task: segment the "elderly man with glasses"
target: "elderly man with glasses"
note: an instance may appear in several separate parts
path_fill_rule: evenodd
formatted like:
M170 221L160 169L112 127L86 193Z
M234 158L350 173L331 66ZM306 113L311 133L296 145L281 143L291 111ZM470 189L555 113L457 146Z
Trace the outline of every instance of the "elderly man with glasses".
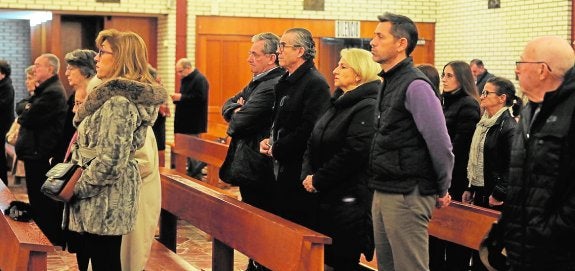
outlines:
M569 43L561 37L538 37L528 43L516 64L515 71L522 91L529 101L522 112L512 147L511 154L508 191L504 209L500 222L504 230L504 241L507 254L507 260L513 270L572 270L575 265L575 248L572 244L575 240L575 183L573 179L575 175L575 71L573 67L575 62L575 55Z
M311 34L308 30L301 28L293 28L284 32L280 40L278 51L279 65L287 70L275 87L275 102L272 128L270 137L260 141L260 152L273 157L276 182L276 192L274 196L276 211L278 215L312 229L315 225L317 209L317 194L308 193L300 183L303 179L301 175L303 158L307 143L315 123L328 107L330 95L329 87L326 81L316 68L313 61L316 53L315 44Z

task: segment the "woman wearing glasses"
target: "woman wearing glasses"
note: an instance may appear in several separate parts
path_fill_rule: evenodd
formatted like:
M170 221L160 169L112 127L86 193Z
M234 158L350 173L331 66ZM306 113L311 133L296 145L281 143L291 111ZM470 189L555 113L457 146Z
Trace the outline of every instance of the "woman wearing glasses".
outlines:
M517 124L511 113L510 109L519 99L515 94L515 88L512 82L502 77L493 77L488 80L481 95L481 108L485 110L483 115L476 127L472 140L467 170L469 185L463 196L464 202L492 209L500 210L505 198L507 182L506 178L509 167L510 152L513 139L513 131Z
M146 46L142 38L132 32L121 32L114 30L102 30L95 41L101 49L95 58L97 75L103 82L90 93L75 115L74 122L78 130L78 139L72 153L72 161L80 165L87 166L74 189L74 197L69 204L68 225L70 230L81 234L77 241L78 252L91 260L92 270L121 270L120 255L122 236L132 231L135 224L141 177L134 151L143 147L147 132L157 116L159 107L167 97L165 91L148 72ZM80 270L86 270L86 266L79 266Z
M333 72L336 89L331 100L331 105L327 111L317 122L310 137L302 171L304 175L303 187L310 193L317 193L320 201L318 231L331 237L334 242L325 248L325 263L336 270L357 270L361 252L368 259L372 259L374 250L371 214L372 191L367 188L367 172L369 147L374 134L373 121L376 100L381 81L377 74L381 71L380 65L373 61L371 53L363 49L353 48L341 50L341 59Z
M454 200L461 201L461 197L467 186L467 165L471 141L476 125L480 118L479 96L469 64L462 61L453 61L445 64L441 77L441 81L443 88L442 98L443 102L443 108L449 135L450 136L455 160L452 175L451 185L449 189L449 193ZM430 237L430 270L467 270L471 253L471 250L456 244Z
M497 210L501 210L507 191L507 177L509 169L511 148L515 128L517 124L509 109L520 99L515 94L515 88L512 82L502 77L494 77L487 80L481 96L481 108L485 110L483 115L476 127L471 144L468 166L468 187L463 196L463 202ZM473 254L473 270L485 270L476 250Z

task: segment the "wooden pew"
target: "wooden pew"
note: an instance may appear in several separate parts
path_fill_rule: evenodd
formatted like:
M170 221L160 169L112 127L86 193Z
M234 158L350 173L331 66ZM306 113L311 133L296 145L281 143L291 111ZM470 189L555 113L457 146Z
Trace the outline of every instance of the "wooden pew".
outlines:
M212 260L212 270L219 271L233 270L233 249L237 250L273 270L279 271L324 270L324 245L332 243L330 238L284 219L251 206L217 191L208 185L168 169L161 169L162 189L162 208L164 212L161 223L160 240L170 248L175 249L174 244L169 239L173 239L176 233L165 230L165 227L175 230L176 218L185 220L213 237ZM165 216L166 211L174 216Z
M219 186L219 169L225 159L228 149L228 145L216 142L208 139L182 134L175 133L174 136L174 143L171 147L171 158L176 170L177 171L185 175L186 173L186 157L190 157L205 162L207 165L208 172L207 177L207 183L217 187Z
M465 246L473 249L478 250L481 241L490 228L493 222L499 219L500 212L476 206L454 201L448 207L434 210L429 226L429 235ZM367 270L377 270L377 265L375 259L368 263L362 256L362 263Z
M47 252L56 251L54 247L33 221L29 222L17 222L2 213L0 220L0 270L5 271L22 271L26 270L35 271L43 271L47 270ZM14 196L1 180L0 182L0 208L2 211L6 209L11 201L15 200Z

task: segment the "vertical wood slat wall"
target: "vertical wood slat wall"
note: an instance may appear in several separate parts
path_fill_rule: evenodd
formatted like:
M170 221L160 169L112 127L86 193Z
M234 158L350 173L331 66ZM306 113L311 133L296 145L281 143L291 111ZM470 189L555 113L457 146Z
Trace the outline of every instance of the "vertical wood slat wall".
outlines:
M285 30L295 27L302 27L310 30L316 43L317 52L315 62L318 69L326 78L332 87L333 79L332 71L335 67L339 59L339 52L326 51L321 43L321 37L335 37L335 20L290 19L270 18L236 17L208 16L197 16L196 21L196 66L208 79L210 86L208 117L208 133L220 137L225 137L227 125L221 116L221 106L227 99L235 94L245 86L252 76L247 65L247 54L251 44L251 36L261 32L272 32L280 36ZM434 53L435 23L417 23L420 41L425 40L424 44L418 46L412 55L416 63L434 63ZM371 38L378 21L361 21L360 38Z

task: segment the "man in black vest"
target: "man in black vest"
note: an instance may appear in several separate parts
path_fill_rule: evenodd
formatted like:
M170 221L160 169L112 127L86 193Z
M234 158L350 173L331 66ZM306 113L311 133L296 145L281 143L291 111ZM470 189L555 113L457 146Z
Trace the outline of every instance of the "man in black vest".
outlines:
M575 261L575 206L575 71L573 67L575 60L573 49L565 39L558 37L539 37L528 43L516 64L515 72L518 78L521 89L529 101L522 112L512 147L508 190L500 223L504 229L504 243L511 269L524 271L537 270L574 270Z
M438 208L447 206L451 200L448 192L454 160L452 148L440 102L426 76L414 66L410 55L419 40L416 27L412 20L404 16L387 13L378 17L380 22L374 32L374 37L370 42L373 59L381 65L384 82L378 98L375 121L375 132L370 157L370 164L373 176L369 183L370 187L375 189L372 207L372 213L378 270L428 270L429 261L428 248L428 225L434 206Z

